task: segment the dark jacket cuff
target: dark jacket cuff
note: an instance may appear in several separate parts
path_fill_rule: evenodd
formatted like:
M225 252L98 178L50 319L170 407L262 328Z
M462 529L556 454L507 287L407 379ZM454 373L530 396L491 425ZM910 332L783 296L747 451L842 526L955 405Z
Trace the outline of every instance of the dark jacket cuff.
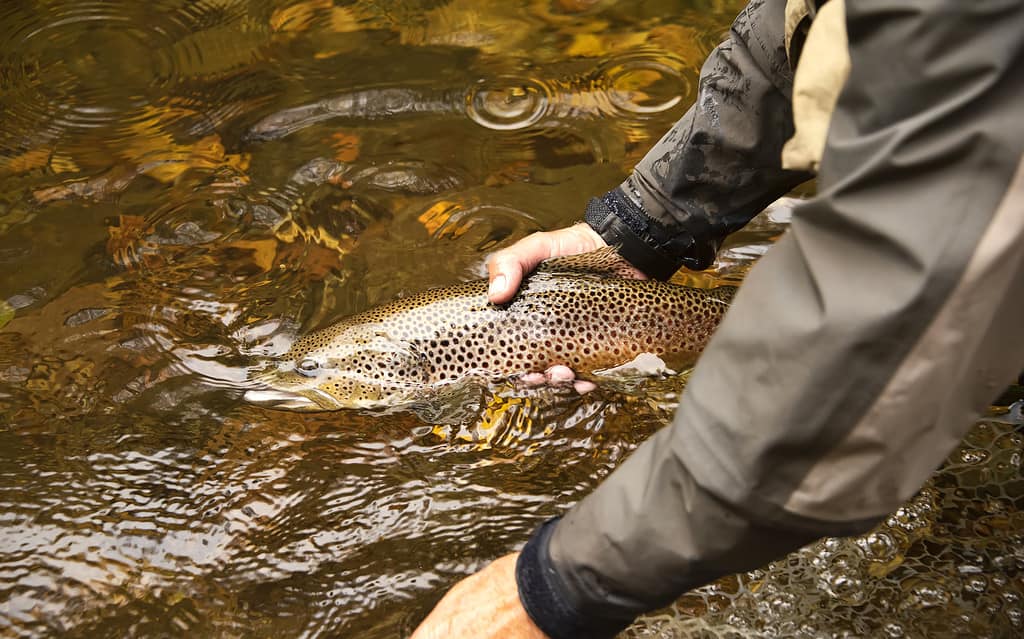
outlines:
M516 564L516 579L520 599L530 618L550 639L611 639L631 623L633 619L613 619L587 614L576 606L553 564L549 552L549 542L559 518L548 520L538 528L521 552Z
M617 246L621 256L649 277L660 280L667 280L682 266L695 270L706 268L714 259L716 247L699 245L692 235L684 232L671 233L655 220L647 215L642 208L627 197L619 187L598 198L592 198L586 207L585 220L610 246Z

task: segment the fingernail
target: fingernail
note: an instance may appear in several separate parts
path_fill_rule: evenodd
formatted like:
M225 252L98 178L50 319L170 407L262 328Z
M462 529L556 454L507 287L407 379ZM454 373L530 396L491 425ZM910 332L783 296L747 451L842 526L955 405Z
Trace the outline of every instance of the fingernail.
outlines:
M488 296L491 297L504 293L507 286L507 276L503 275L498 275L490 282L488 290Z

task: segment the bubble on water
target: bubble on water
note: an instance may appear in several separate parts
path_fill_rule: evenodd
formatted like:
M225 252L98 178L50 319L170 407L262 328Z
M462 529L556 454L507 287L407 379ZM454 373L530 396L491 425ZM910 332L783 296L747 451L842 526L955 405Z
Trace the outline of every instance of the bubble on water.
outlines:
M978 594L984 593L988 586L988 581L984 575L974 575L964 581L964 590L971 593Z
M902 605L920 609L944 606L951 600L951 594L940 582L921 576L917 576L906 579L901 585L907 593Z
M1019 628L1024 627L1024 611L1017 607L1006 608L1004 613L1014 628Z
M960 452L960 461L966 464L979 464L984 462L988 459L989 455L987 451L979 449L965 449Z

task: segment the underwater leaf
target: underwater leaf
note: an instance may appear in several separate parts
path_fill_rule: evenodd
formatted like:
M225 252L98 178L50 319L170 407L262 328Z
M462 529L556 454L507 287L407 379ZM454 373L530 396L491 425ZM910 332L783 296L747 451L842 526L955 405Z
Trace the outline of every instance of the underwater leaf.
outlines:
M172 182L188 169L195 168L214 169L224 166L232 167L243 173L248 169L251 157L249 153L235 154L226 154L225 149L218 135L214 134L196 141L192 146L178 145L168 149L166 156L162 157L158 154L150 154L143 168L144 173L165 183Z
M23 174L34 170L48 168L53 174L75 173L81 170L69 156L55 153L48 149L39 148L9 158L5 158L0 166L0 172L8 172L12 174Z
M153 258L151 251L155 246L142 238L152 230L145 217L134 215L119 215L115 225L107 227L108 237L106 245L107 253L113 262L125 270L130 270L144 263L151 262Z
M275 10L272 14L269 21L270 27L273 31L294 33L308 30L316 18L316 12L332 10L334 6L332 0L305 0L293 5Z
M358 160L360 149L360 139L357 134L350 132L339 132L331 135L333 141L332 146L335 150L334 158L341 162L348 163Z
M354 13L350 7L332 7L329 18L329 28L331 32L338 33L349 33L359 31L365 29L364 25L359 16Z
M283 246L279 257L281 261L289 260L301 264L302 272L312 281L321 281L341 267L341 259L343 255L350 252L355 245L354 241L349 235L338 238L333 248L319 244L291 244Z
M566 54L570 56L583 57L596 57L604 54L604 45L601 37L595 34L584 33L575 35L572 44L566 49Z
M249 254L251 262L255 264L261 271L266 272L270 271L273 267L277 251L278 243L275 239L265 239L263 240L236 240L228 242L223 246L223 249L231 249L244 251Z
M13 319L15 315L15 309L9 304L6 301L0 300L0 330Z
M603 33L599 34L587 33L581 33L573 35L573 41L566 51L566 55L580 57L601 57L610 53L621 52L645 44L648 36L646 32L622 32L618 33Z
M75 173L81 170L70 156L59 154L54 154L50 160L49 165L51 170L55 173Z
M686 26L674 24L666 24L652 28L647 37L647 42L695 64L700 62L707 54L703 47L697 30Z
M498 168L486 177L484 183L487 186L499 186L519 182L524 182L530 179L534 165L532 162L525 160L517 160L506 164Z
M443 226L447 224L453 213L459 210L459 206L453 202L443 200L434 204L420 215L417 219L425 228L430 235L434 236Z
M45 148L38 148L6 159L2 166L4 171L14 174L18 174L23 173L46 166L49 162L50 156L50 150Z
M568 13L579 13L590 9L603 0L558 0L554 3L560 11Z

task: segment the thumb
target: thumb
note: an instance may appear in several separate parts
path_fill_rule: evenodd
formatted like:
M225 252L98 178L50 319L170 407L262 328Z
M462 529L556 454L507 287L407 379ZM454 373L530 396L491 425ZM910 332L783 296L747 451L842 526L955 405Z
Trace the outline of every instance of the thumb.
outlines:
M488 262L489 281L488 298L491 303L503 304L511 300L521 285L524 275L530 272L542 261L552 256L555 247L554 232L537 232L526 237L509 247L496 252Z
M494 304L503 304L511 300L521 284L524 273L524 267L517 255L503 251L492 256L487 265L489 278L488 297L489 301Z

